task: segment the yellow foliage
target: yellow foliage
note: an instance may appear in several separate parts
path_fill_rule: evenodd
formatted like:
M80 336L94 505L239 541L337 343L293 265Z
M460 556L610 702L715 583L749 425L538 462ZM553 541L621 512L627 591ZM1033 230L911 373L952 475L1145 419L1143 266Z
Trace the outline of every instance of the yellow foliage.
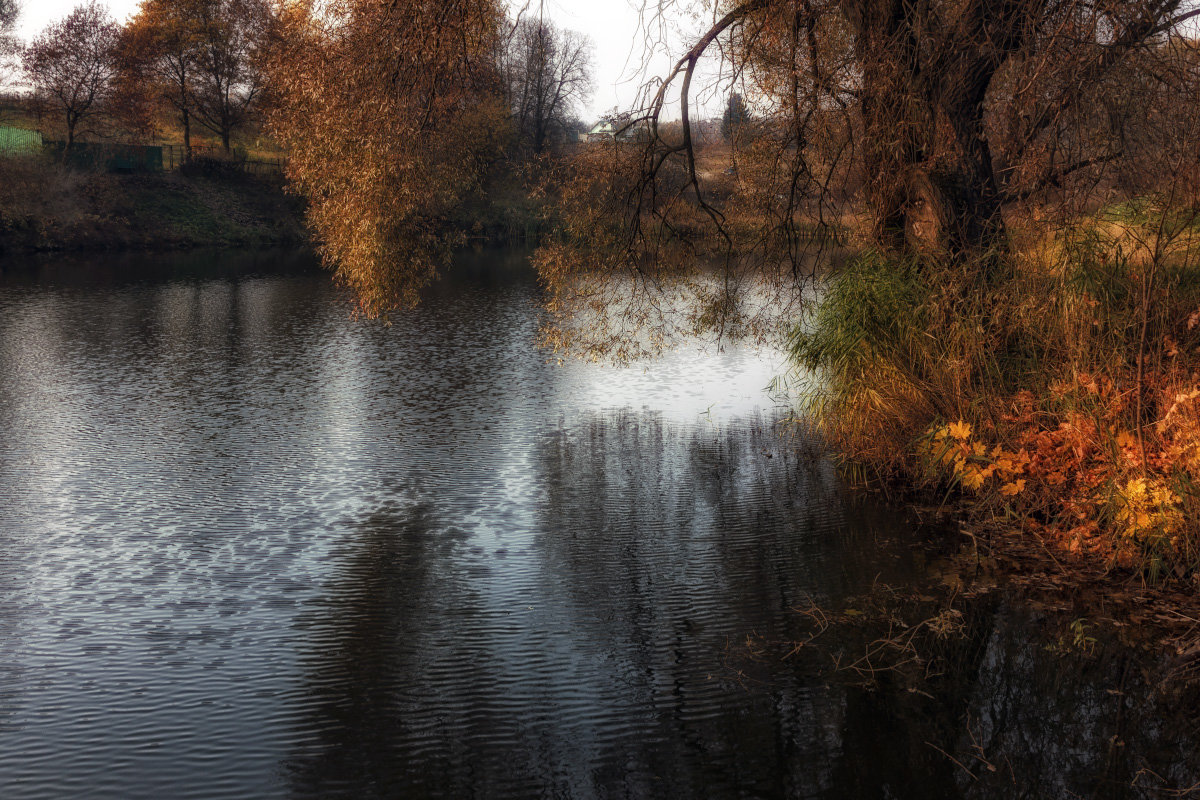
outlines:
M1017 479L1019 480L1004 484L1000 489L1001 493L1007 496L1014 496L1020 493L1024 490L1026 483L1025 479Z
M946 426L935 427L928 432L925 454L935 465L947 467L952 477L958 480L963 487L977 492L984 488L991 479L1005 482L1002 492L1011 496L1023 490L1026 484L1023 479L1013 482L1015 476L1024 472L1029 464L1029 456L1024 451L1010 452L997 445L989 449L984 442L971 439L972 425L961 420Z
M1127 535L1135 539L1141 539L1153 534L1169 535L1175 532L1183 522L1183 516L1179 507L1180 499L1158 478L1137 477L1127 481L1121 492L1122 505L1118 511L1117 518Z
M948 429L949 435L961 441L965 441L969 439L972 432L972 428L970 424L960 420L950 425Z

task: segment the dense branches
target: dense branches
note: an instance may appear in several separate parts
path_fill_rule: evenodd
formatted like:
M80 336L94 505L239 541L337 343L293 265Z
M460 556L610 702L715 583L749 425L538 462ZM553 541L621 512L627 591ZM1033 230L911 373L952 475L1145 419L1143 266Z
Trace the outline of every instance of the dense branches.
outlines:
M516 23L503 47L500 63L514 119L516 133L523 148L534 154L540 154L550 146L562 144L570 138L579 104L591 91L590 48L586 39L575 31L563 30L545 20L525 18Z
M328 263L336 267L338 277L353 289L368 314L415 302L418 292L443 264L456 237L444 222L476 184L502 142L507 115L495 60L504 11L493 0L462 0L382 3L371 0L334 0L318 10L293 7L281 19L269 72L278 101L270 122L290 155L289 176L309 198L309 216Z
M200 23L195 2L172 0L144 0L135 16L123 31L121 40L122 82L129 87L129 93L147 97L172 108L178 114L186 154L190 157L191 147L192 120L196 104L194 91L200 56Z
M230 151L232 134L244 123L262 92L261 60L270 16L264 0L143 0L138 13L123 31L121 47L123 82L130 96L139 95L169 106L178 114L186 151L190 154L192 125L194 120L219 137L226 152Z
M63 114L68 147L72 146L81 125L101 111L113 88L119 28L104 9L93 1L77 7L64 19L52 24L33 40L23 54L24 72L39 99Z
M265 56L262 52L269 16L265 0L210 0L198 3L196 37L199 46L194 73L196 80L192 91L196 119L220 138L225 152L230 152L232 133L245 123L263 88L262 60Z
M0 84L8 80L11 71L10 58L20 53L20 45L13 33L22 8L16 0L0 0Z
M704 301L713 312L703 316L721 330L740 321L738 288L756 277L775 277L775 286L804 274L810 245L835 228L858 230L867 244L898 256L917 254L988 276L1007 244L1006 217L1019 201L1074 200L1077 208L1093 202L1082 189L1109 184L1139 143L1129 133L1154 110L1100 114L1147 80L1176 92L1176 102L1195 108L1196 82L1182 81L1169 62L1167 40L1194 11L1181 0L1088 3L1077 0L929 0L745 0L712 7L713 23L650 91L631 124L643 121L652 135L634 153L615 145L608 161L591 154L580 162L572 180L594 184L598 168L623 202L608 222L624 230L601 258L593 235L547 249L539 259L560 301L560 323L569 327L574 287L592 280L597 263L653 283L704 259L721 265L728 296ZM760 120L733 143L739 177L733 182L702 162L691 129L699 63L720 48L724 79L740 85ZM663 124L671 113L679 114L682 130Z

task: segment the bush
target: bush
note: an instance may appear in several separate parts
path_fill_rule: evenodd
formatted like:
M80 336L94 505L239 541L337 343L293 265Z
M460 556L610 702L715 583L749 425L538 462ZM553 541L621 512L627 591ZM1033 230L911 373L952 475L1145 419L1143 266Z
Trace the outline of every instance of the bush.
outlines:
M1137 569L1150 581L1200 575L1200 274L1195 217L1150 197L1100 214L989 263L953 266L928 259L897 261L869 252L829 279L821 304L797 329L791 341L791 357L809 384L805 397L816 424L848 458L871 475L958 494L963 512L978 519L1000 520L1077 551L1088 551L1112 564Z

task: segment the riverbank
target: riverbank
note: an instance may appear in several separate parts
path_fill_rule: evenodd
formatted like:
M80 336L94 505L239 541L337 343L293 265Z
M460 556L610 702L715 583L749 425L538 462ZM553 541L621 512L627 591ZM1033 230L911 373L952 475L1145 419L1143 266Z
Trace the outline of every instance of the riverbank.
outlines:
M202 170L180 173L122 175L69 169L38 158L10 158L0 159L0 255L41 252L77 252L139 250L177 250L201 247L259 247L301 245L307 242L302 201L285 193L282 178L234 174L207 174Z
M967 523L1007 539L1013 534L1065 564L1069 553L1084 559L1063 572L1099 571L1193 592L1200 583L1200 266L1195 212L1146 199L1109 206L1051 234L1015 227L1010 250L966 264L865 254L833 277L823 304L792 340L794 361L825 376L809 410L830 441L858 470L858 478L892 486L953 510Z

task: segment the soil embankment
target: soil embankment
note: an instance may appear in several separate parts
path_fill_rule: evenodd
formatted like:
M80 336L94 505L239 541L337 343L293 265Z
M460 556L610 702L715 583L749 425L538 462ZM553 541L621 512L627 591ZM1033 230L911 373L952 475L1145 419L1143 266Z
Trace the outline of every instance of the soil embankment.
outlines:
M169 250L203 247L257 247L302 244L308 240L303 221L303 202L285 193L281 177L261 177L237 173L207 174L199 170L188 173L122 175L73 170L38 159L0 159L0 255L48 251Z

